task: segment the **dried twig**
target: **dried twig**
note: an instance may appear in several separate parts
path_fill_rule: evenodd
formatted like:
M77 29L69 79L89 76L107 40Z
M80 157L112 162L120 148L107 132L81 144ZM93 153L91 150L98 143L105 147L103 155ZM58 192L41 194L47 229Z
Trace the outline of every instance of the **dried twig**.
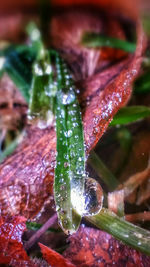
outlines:
M36 242L40 237L40 236L46 232L49 227L50 227L56 222L57 216L58 215L54 214L39 230L33 235L31 237L25 244L25 246L24 246L26 250L29 250Z

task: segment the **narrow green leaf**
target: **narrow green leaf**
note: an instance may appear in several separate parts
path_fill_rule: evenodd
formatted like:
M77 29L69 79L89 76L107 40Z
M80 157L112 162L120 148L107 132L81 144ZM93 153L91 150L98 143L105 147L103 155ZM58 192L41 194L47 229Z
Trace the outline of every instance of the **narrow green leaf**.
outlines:
M124 243L145 254L150 255L150 232L146 230L132 224L119 217L112 212L107 209L102 209L98 215L86 217L86 219L97 227L109 233L115 237L116 238L120 240Z
M150 71L146 72L141 76L137 79L134 85L134 93L137 94L145 94L150 92L150 72L148 72Z
M104 47L108 47L115 48L123 50L127 52L133 53L135 51L136 47L136 45L127 41L118 39L113 37L103 35L96 33L85 33L83 36L82 43L86 46L92 48Z
M35 52L30 47L24 46L11 46L5 50L4 54L5 58L4 69L8 74L13 81L21 92L28 104L29 101L32 76L32 64L35 58Z
M94 151L92 151L89 156L88 161L89 163L99 176L102 180L108 187L109 190L111 191L115 189L118 185L118 180L116 178L110 171L102 161L97 155Z
M69 71L67 67L65 62L57 54L56 58L57 80L58 84L58 88L56 106L56 122L57 144L57 159L56 157L57 164L55 170L55 178L54 191L56 206L56 208L62 229L67 233L72 233L77 230L79 226L81 218L84 208L84 196L83 198L85 179L85 159L84 142L82 121L80 109L75 91L75 88Z
M28 117L31 122L37 124L38 127L43 128L49 126L52 122L54 118L53 116L54 110L56 91L56 85L54 84L53 77L52 65L51 65L49 52L45 48L42 42L40 33L35 24L31 22L28 26L27 30L30 37L32 43L32 47L34 47L37 52L37 57L35 62L33 66L33 76L31 88L31 95L30 99Z
M38 0L39 4L39 8L40 22L40 27L41 31L43 34L44 41L45 40L51 41L47 38L49 38L49 31L51 19L53 11L52 9L51 0Z
M110 124L110 126L120 125L127 124L138 121L139 120L146 118L150 116L150 108L145 106L128 106L130 107L125 107L119 110L117 114L115 116Z

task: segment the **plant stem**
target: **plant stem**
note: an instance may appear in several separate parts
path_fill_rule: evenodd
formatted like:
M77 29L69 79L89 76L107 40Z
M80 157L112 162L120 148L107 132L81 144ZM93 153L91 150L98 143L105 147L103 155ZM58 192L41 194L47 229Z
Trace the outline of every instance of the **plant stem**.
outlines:
M122 242L147 255L150 255L150 232L146 230L132 224L120 218L112 212L111 212L107 209L103 208L100 212L100 213L94 216L92 216L86 217L86 219L97 227L107 232L112 235L117 239L122 241Z
M56 222L57 216L58 215L54 214L39 230L33 235L31 237L25 244L25 249L28 250L31 248L40 237L40 236L46 232L49 227L50 227Z
M93 150L90 154L89 159L88 157L88 162L93 169L95 170L98 175L108 187L110 191L112 191L118 186L118 182L116 178L109 170L106 166L97 155Z

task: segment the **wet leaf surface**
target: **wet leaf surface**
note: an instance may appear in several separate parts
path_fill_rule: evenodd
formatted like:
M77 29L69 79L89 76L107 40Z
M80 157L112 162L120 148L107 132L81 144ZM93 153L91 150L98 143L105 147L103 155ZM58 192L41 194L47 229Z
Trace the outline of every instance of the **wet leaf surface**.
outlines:
M26 219L22 217L15 217L11 218L7 217L0 217L0 264L12 264L13 267L15 263L18 267L19 266L27 266L25 265L21 265L25 262L30 264L30 260L23 247L22 239L22 235L26 228L26 227L25 223ZM35 266L33 265L27 265L30 266ZM16 264L21 264L19 265Z
M141 267L146 266L150 266L150 257L145 256L134 250L124 245L120 242L115 239L110 235L102 231L91 228L86 227L82 225L77 233L72 235L69 239L70 243L69 248L62 254L78 267L96 267L101 266L99 267L111 266L113 265L119 267L130 267L137 266Z

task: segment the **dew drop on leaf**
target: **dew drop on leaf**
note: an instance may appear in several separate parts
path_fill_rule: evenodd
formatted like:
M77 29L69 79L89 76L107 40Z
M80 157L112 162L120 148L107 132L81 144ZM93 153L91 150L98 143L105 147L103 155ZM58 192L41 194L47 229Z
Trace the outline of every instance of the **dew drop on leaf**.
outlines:
M65 137L71 137L72 135L72 130L67 130L69 131L64 132Z
M68 105L74 102L75 98L75 94L73 90L69 90L69 91L65 93L62 91L59 93L59 98L62 104L64 105Z
M85 200L84 215L89 216L95 215L96 214L101 210L103 203L103 191L100 185L95 179L91 178L87 178L85 182Z

